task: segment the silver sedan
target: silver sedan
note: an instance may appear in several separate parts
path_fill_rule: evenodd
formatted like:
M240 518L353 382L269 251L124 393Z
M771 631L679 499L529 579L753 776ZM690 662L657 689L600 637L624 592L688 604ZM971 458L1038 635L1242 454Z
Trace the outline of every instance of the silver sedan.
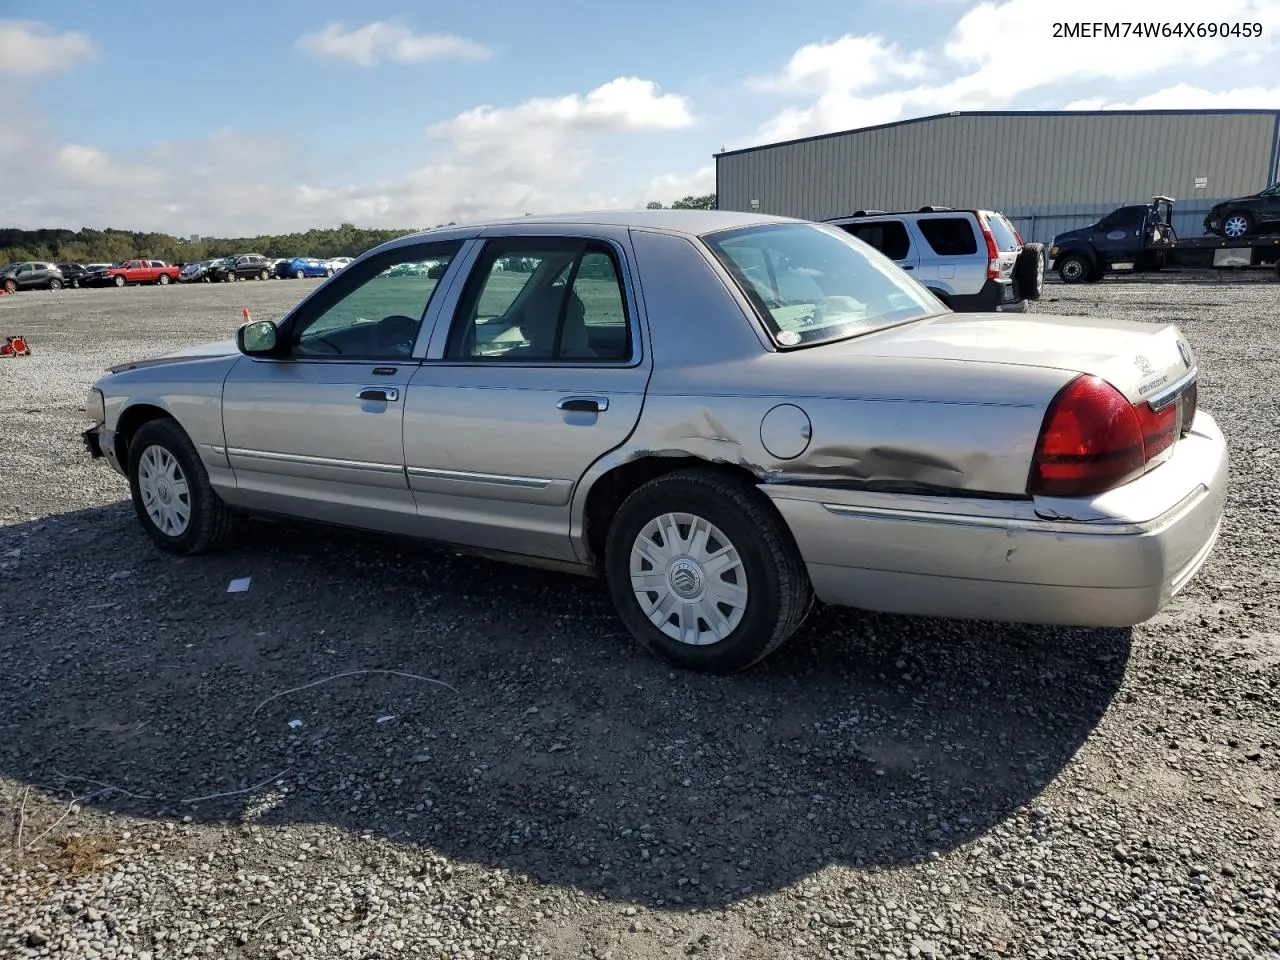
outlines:
M1196 573L1216 543L1227 484L1227 453L1220 429L1197 401L1197 359L1178 328L1073 317L954 314L881 254L835 227L788 219L715 211L644 211L569 217L531 217L411 234L365 253L276 321L248 321L227 341L114 368L89 391L87 447L128 478L140 525L161 549L184 555L215 549L244 515L269 514L432 540L506 559L601 577L630 633L650 651L684 667L727 673L759 661L791 636L816 602L907 614L1090 626L1131 626L1156 614Z

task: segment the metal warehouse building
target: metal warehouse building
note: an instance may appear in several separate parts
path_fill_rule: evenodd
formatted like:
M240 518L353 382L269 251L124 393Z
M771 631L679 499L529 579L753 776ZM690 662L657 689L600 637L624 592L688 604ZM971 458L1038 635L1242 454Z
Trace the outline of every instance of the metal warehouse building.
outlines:
M820 220L861 210L910 211L927 204L1003 211L1027 240L1050 241L1055 234L1090 223L1119 205L1143 202L1158 194L1175 198L1175 227L1181 236L1202 236L1204 214L1217 201L1255 193L1280 179L1280 110L1221 110L1168 111L955 112L716 154L717 207Z

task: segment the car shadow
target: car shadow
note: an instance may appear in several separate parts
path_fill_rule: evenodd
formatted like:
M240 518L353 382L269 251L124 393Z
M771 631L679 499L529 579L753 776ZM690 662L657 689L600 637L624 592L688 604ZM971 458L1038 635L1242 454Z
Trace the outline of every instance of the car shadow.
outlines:
M876 870L909 865L969 843L1028 803L1066 766L1100 720L1121 685L1129 655L1129 631L1067 630L938 621L818 609L790 645L747 672L723 679L677 671L651 658L624 636L599 583L366 536L255 523L230 550L207 558L174 558L152 548L126 503L0 528L0 613L6 669L0 672L0 774L32 784L65 786L116 812L201 822L323 823L616 899L654 905L721 906L787 885L829 864ZM251 577L246 592L227 592L230 580Z

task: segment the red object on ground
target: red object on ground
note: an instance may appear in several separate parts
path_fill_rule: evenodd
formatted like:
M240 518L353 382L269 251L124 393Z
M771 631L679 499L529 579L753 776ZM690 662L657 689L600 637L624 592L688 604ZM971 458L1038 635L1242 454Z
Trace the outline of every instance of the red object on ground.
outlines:
M242 309L242 315L243 319L246 323L250 321L250 312L247 306Z
M6 338L6 342L0 346L0 356L29 356L31 352L26 340L24 336L11 336Z

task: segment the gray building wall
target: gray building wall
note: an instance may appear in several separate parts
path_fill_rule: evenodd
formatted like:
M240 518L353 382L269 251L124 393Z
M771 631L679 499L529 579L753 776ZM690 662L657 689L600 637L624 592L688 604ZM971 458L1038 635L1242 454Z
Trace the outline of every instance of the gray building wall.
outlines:
M718 207L819 220L864 209L903 210L930 204L1003 210L1026 239L1047 242L1056 233L1086 225L1117 206L1144 201L1161 194L1175 198L1175 226L1183 236L1201 236L1203 214L1217 200L1254 193L1277 179L1280 111L1141 111L956 113L716 155ZM1196 178L1207 178L1206 187L1196 188Z

